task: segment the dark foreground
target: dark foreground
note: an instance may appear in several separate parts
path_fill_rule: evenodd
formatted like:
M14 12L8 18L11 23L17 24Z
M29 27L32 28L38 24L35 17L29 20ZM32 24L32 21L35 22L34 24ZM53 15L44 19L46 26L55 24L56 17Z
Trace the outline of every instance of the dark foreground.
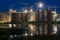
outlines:
M11 37L10 39L10 35L14 35L15 34L16 35L20 35L25 32L24 31L23 29L0 29L0 40L60 40L60 35L39 35L29 36L25 36L15 37Z
M36 36L32 36L22 37L16 37L10 38L7 36L0 36L0 40L60 40L60 36L58 35L47 36L49 35L41 36L43 35L39 36L34 35Z

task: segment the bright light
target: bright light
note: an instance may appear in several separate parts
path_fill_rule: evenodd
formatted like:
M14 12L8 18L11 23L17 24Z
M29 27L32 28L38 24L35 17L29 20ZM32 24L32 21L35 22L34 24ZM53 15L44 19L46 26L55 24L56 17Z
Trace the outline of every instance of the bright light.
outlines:
M57 13L54 11L52 11L52 13Z
M10 35L10 38L13 38L13 35Z
M52 11L52 12L55 18L57 15L55 11L54 11Z
M41 9L43 7L43 3L39 3L38 7L39 6Z
M34 9L29 10L32 12L33 10Z
M60 21L60 19L56 19L56 21Z
M28 36L27 32L26 34L25 32L25 36Z
M33 25L29 24L30 29L33 30L34 30L34 29Z
M12 11L12 9L9 10Z
M53 25L53 34L56 34L57 32L57 26L55 25Z
M56 17L57 15L58 14L53 15Z
M31 33L31 36L33 36L33 33Z
M24 12L26 13L27 11L25 8Z
M15 28L16 26L16 24L12 24L14 25Z
M54 31L57 32L57 27L54 27Z
M10 29L12 26L10 23L9 25Z

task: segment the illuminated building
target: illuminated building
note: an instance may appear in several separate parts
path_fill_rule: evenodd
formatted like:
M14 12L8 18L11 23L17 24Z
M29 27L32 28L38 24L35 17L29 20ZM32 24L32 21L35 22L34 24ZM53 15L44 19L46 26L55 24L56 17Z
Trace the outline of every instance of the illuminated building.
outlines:
M54 24L53 25L49 23L55 22L56 18L56 13L54 12L49 11L51 10L44 10L42 11L31 12L25 11L27 12L17 12L15 11L11 13L11 19L12 17L11 22L16 25L16 28L21 28L21 27L25 29L28 29L26 30L29 35L32 34L30 35L37 34L43 35L44 33L44 35L49 34L56 34L57 30L57 26L56 28ZM29 24L28 22L39 22L43 24L34 24L33 23ZM44 24L42 23L46 23ZM27 25L27 23L28 23L28 24Z
M3 22L4 24L5 20L5 16L6 18L5 14L1 13L0 14L0 22Z
M35 21L35 12L31 12L28 16L28 21Z

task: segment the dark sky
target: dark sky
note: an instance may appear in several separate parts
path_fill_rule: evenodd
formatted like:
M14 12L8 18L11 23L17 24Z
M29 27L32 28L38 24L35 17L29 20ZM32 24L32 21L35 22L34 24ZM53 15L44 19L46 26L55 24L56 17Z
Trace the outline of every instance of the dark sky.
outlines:
M16 8L17 9L23 5L21 4L18 3L28 3L29 5L27 6L30 6L37 2L43 2L45 6L46 5L58 5L56 6L60 7L60 0L0 0L0 11L8 11L10 7L10 5L14 4L15 5L11 7L14 8ZM60 8L57 8L57 12L60 13Z

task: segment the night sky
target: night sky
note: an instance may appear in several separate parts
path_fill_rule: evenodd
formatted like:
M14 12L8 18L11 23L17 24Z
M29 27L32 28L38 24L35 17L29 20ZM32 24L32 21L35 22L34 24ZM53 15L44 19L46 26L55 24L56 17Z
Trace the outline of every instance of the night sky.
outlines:
M1 12L6 11L7 12L10 8L10 5L14 5L13 4L15 5L11 7L12 8L20 9L18 8L22 7L22 4L18 4L21 3L25 3L30 4L28 6L34 5L34 3L41 2L43 2L45 6L46 5L58 5L56 6L60 7L60 0L0 0L0 10ZM60 13L60 8L57 8L57 12Z

